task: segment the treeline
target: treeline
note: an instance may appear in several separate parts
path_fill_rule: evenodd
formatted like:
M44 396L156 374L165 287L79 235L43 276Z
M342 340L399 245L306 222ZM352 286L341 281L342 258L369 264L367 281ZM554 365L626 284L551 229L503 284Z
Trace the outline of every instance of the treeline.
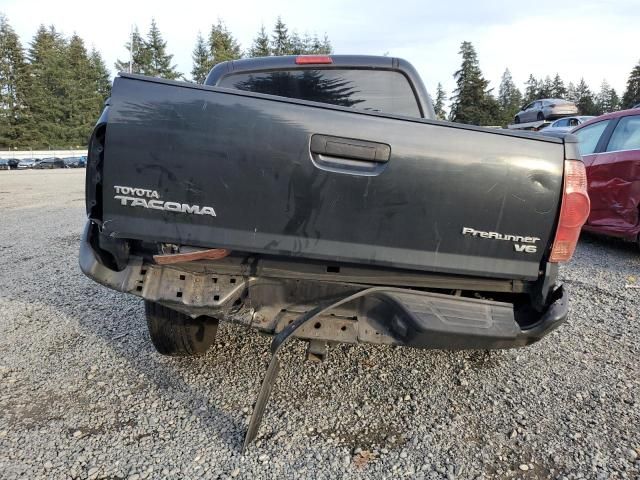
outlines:
M111 88L110 73L98 51L93 48L89 49L77 34L67 38L53 26L40 26L26 49L5 17L0 13L0 149L33 148L72 148L86 145L93 125ZM561 97L576 102L582 114L593 115L630 107L640 102L640 63L634 67L628 79L626 91L622 97L604 80L597 94L583 81L565 83L558 74L540 80L531 75L526 83L524 93L517 88L507 68L496 93L481 72L475 49L471 43L463 42L461 48L462 64L454 76L457 86L450 98L439 83L433 99L437 117L457 122L482 125L507 125L523 105L539 98ZM249 48L243 50L239 42L220 19L203 35L198 33L192 53L192 68L188 75L178 71L158 25L153 19L144 37L135 26L125 46L130 56L114 63L115 69L170 79L180 79L202 83L213 65L221 62L246 57L295 54L331 54L333 49L328 37L291 31L279 16L269 33L262 25Z
M99 52L94 49L88 50L80 37L74 34L68 39L53 27L40 26L28 48L24 49L17 35L4 16L0 15L0 148L33 148L76 147L86 145L88 135L111 88L110 74Z
M287 25L278 17L270 36L262 25L250 48L243 51L239 42L220 19L212 26L206 38L199 32L196 39L196 44L192 53L192 69L189 77L178 71L176 66L172 64L173 55L167 53L166 44L156 23L153 19L146 37L142 37L137 27L133 29L130 40L123 45L130 54L129 59L119 60L114 64L117 71L124 71L171 79L181 79L202 83L213 66L221 62L243 58L276 55L322 54L332 53L332 46L326 34L320 39L317 34L311 35L307 33L301 36L296 30L289 32Z
M457 86L452 95L448 116L445 107L448 97L439 82L434 99L434 106L437 116L442 119L448 119L455 122L480 125L506 125L513 122L515 114L524 106L535 100L545 98L561 98L575 102L582 115L597 115L632 107L640 102L640 62L634 67L629 76L626 90L622 99L606 80L603 81L598 92L593 92L582 77L577 83L570 82L566 84L557 73L552 79L549 75L542 80L530 75L525 85L524 93L519 90L515 84L508 68L504 72L496 95L489 86L489 81L485 79L480 68L476 52L471 42L463 42L459 53L463 57L460 69L454 73Z
M192 80L198 83L202 83L211 68L218 63L245 57L258 57L276 55L329 54L333 51L331 44L326 34L321 38L316 34L311 35L307 33L301 36L295 29L291 33L285 23L278 17L270 36L262 25L250 48L243 52L238 42L220 19L217 24L213 25L206 40L199 34L192 54L193 66L191 73Z
M24 48L6 17L0 14L0 149L51 148L73 148L86 145L93 126L111 89L111 75L99 52L93 48L88 50L83 40L76 33L67 38L53 26L40 26L28 47ZM236 39L221 20L212 26L206 38L198 34L192 56L193 66L189 77L178 71L159 28L154 19L144 37L135 26L126 45L131 57L116 61L114 69L170 79L180 79L202 83L213 65L224 61L247 57L296 54L331 53L333 48L327 36L300 34L295 30L291 31L279 16L270 35L262 25L249 49L243 50Z

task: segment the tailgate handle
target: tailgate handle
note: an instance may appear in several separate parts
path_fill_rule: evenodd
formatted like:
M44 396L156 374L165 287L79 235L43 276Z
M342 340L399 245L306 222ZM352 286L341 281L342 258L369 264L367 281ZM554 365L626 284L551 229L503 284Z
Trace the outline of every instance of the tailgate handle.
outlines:
M388 162L390 158L391 148L389 145L381 143L355 139L324 135L315 134L311 136L310 148L311 152L316 154L347 159L381 163Z

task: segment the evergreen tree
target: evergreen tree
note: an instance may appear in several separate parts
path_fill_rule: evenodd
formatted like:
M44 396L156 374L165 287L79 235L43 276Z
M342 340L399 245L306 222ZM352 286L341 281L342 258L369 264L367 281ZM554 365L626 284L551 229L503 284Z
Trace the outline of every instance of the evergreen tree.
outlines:
M615 90L610 86L606 80L603 80L600 91L596 98L596 109L598 114L609 113L618 110L620 101L618 96Z
M63 72L64 91L58 99L61 105L64 117L65 134L63 138L63 144L73 146L79 146L87 144L87 138L83 138L88 132L97 115L93 107L96 95L89 57L83 41L78 35L74 34L69 41L64 53L66 67Z
M166 53L166 48L167 42L163 40L162 35L154 19L152 19L150 28L144 46L148 56L148 68L143 73L150 76L159 77L169 79L175 79L179 78L183 75L176 71L176 66L171 64L173 55Z
M551 83L551 98L565 98L567 94L567 90L562 79L557 72L554 78Z
M22 142L28 141L31 133L30 114L26 99L29 79L25 57L19 38L4 16L0 14L0 148L15 148L21 146Z
M462 57L462 63L460 69L453 74L457 84L454 94L451 110L451 118L453 122L481 125L492 125L499 121L499 108L488 87L489 83L482 75L475 50L471 43L465 41L461 45L460 53Z
M69 40L65 53L65 69L64 73L65 89L64 95L59 99L63 106L65 117L66 136L64 138L64 144L74 148L86 145L96 119L102 110L105 99L109 96L111 87L109 73L99 53L94 49L88 53L83 40L75 33Z
M191 73L193 81L197 83L202 84L213 65L213 63L206 42L199 31L197 38L195 47L192 53L193 67Z
M68 40L53 27L39 27L29 47L27 62L17 36L4 17L0 16L0 148L68 148L86 145L90 132L110 90L110 76L99 53L93 49L89 54L82 39L75 34Z
M609 92L609 96L607 106L608 110L606 111L611 112L616 111L621 109L621 100L619 96L614 88L611 88Z
M565 98L567 100L575 103L577 101L576 88L573 82L569 82L567 89L567 92Z
M541 84L531 73L530 75L525 85L526 85L524 97L524 104L528 104L540 98L541 98L540 93Z
M324 54L328 55L333 53L333 49L330 41L326 33L325 33L322 41L319 48L310 53Z
M28 52L30 80L28 94L28 101L34 124L38 126L33 131L33 145L50 148L67 146L66 143L68 130L66 124L68 112L65 103L68 93L68 78L66 60L67 43L63 36L52 26L48 28L41 25L35 35Z
M626 90L623 96L622 103L622 108L631 108L640 103L640 61L633 69L630 74L627 83Z
M549 76L546 76L544 80L541 83L538 92L538 98L553 98L553 83Z
M499 87L498 100L501 112L501 124L504 125L511 123L513 121L516 114L521 108L523 99L522 94L513 81L511 74L508 67L503 74L501 82Z
M110 91L110 75L100 55L95 49L88 53L83 41L78 35L73 35L68 41L53 27L46 28L41 26L34 37L28 52L29 63L28 67L29 79L24 111L30 113L31 127L19 140L19 146L23 148L74 148L87 144L88 137Z
M291 48L291 44L287 28L279 15L278 17L273 31L272 38L272 45L271 49L274 55L278 56L282 55L286 55L290 54Z
M308 53L305 45L302 38L298 34L295 29L290 37L289 44L289 51L286 53L293 55L300 55Z
M140 34L137 26L135 26L129 40L125 45L125 47L130 54L130 57L125 60L117 60L115 64L116 70L126 72L143 74L150 70L150 61L149 52L145 45L144 41Z
M302 39L303 47L303 54L310 54L316 52L316 48L320 49L320 43L317 35L312 36L308 33L306 31Z
M442 120L446 119L445 105L446 97L446 93L443 88L440 82L437 85L436 96L434 104L434 109L437 119Z
M315 34L312 36L307 33L305 33L302 39L296 38L296 34L295 31L291 38L292 47L290 51L291 54L331 54L333 50L330 42L326 34L324 36L322 40Z
M269 39L263 24L261 28L257 35L254 39L253 43L249 51L249 57L262 57L271 55L271 51Z
M99 101L98 112L102 109L104 102L111 94L111 86L110 73L100 53L93 47L89 56L89 60L91 71L91 79L93 83L96 94L96 100Z
M593 95L591 91L586 83L582 77L580 81L576 87L576 104L578 108L580 114L585 115L597 115L598 112Z
M332 52L323 52L323 43L320 39L317 34L314 34L313 37L308 38L307 53L311 54L330 53Z
M209 51L213 66L214 65L226 61L238 59L242 57L241 49L237 41L229 31L221 20L219 19L217 24L213 25L209 36Z

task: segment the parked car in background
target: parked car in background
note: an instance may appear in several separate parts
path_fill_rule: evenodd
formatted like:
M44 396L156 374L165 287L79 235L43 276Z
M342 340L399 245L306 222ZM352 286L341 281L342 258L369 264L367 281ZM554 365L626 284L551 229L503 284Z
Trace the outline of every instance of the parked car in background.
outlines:
M60 158L55 157L53 158L46 158L39 161L32 167L35 169L46 169L61 168L65 168L64 160Z
M633 107L631 108L636 108L634 109L640 108L640 103L637 104Z
M630 109L604 115L593 119L572 130L579 139L579 148L586 167L589 196L591 200L591 211L584 229L590 231L623 238L640 243L640 109Z
M19 165L20 160L16 158L8 158L7 161L9 165L10 169L17 169L18 163Z
M577 106L572 102L561 99L541 99L530 103L515 115L514 121L516 124L529 122L540 121L578 114Z
M565 117L557 120L552 123L548 126L542 130L542 133L547 133L552 131L560 133L563 132L568 132L574 128L596 117L594 116L573 116L571 117Z
M78 168L85 167L86 163L86 157L69 157L64 159L65 166L68 168Z
M0 159L0 170L9 170L10 168L8 161L9 160L4 159Z
M28 169L33 168L36 163L36 159L21 159L17 166L18 169Z

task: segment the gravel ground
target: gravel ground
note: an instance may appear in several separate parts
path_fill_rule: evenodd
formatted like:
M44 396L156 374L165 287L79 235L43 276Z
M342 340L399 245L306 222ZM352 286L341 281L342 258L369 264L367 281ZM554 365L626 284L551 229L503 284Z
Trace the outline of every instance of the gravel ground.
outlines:
M246 455L239 453L242 439L266 364L269 339L237 326L222 324L216 346L204 358L175 360L157 355L148 341L141 300L103 288L83 276L77 266L78 240L84 222L82 169L44 172L0 172L0 474L1 478L403 478L640 478L640 346L640 291L624 285L640 281L640 254L632 245L591 237L583 238L573 262L561 272L572 297L571 321L543 341L528 348L493 353L428 351L362 345L333 347L325 364L304 363L302 342L290 343L283 353L283 366L257 441Z

